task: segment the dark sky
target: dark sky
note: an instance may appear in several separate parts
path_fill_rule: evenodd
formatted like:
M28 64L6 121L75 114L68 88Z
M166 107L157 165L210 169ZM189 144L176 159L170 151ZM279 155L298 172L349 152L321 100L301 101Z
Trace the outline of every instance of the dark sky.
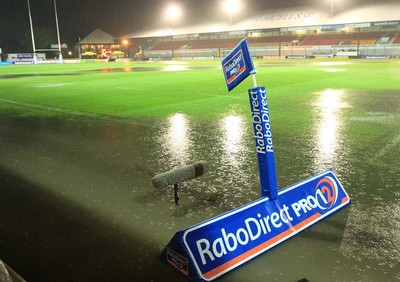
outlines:
M70 45L76 43L79 39L84 37L97 28L118 37L136 30L156 25L161 21L166 7L171 0L68 0L56 0L61 38L61 42L66 42ZM1 0L0 9L0 48L8 49L4 46L17 45L23 41L27 47L30 43L30 29L27 4L27 0ZM215 20L221 16L221 0L176 0L175 2L181 5L185 12L183 21L190 21L211 19ZM57 43L55 19L54 14L54 0L30 0L34 31L39 33L41 29L48 28L54 35L54 43ZM241 0L245 3L247 11L256 11L268 9L301 6L309 4L314 5L323 1L328 1L328 6L330 0ZM352 2L367 3L375 0L352 0ZM380 3L384 1L393 2L400 0L380 0Z

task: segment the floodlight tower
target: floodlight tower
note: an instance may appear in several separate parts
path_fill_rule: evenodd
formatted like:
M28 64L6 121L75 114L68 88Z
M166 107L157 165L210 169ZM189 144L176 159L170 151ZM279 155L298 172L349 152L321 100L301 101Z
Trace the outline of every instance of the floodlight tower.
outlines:
M172 21L172 44L171 51L172 59L174 56L174 33L176 22L181 16L181 11L180 7L175 4L172 4L167 8L166 13L168 19Z
M31 13L30 4L29 0L27 0L28 10L29 16L30 26L32 41L33 50L34 56L33 54L34 58L34 62L36 65L36 49L35 45L33 29L32 18Z
M224 11L228 11L229 15L229 19L230 27L233 23L233 15L239 10L242 5L241 1L239 0L225 0L223 3L223 5Z
M330 2L330 17L333 18L334 16L334 6L338 6L336 5L339 4L344 1L338 0L325 0L327 4Z
M58 42L59 56L59 62L61 63L63 62L61 49L60 36L58 20L57 8L56 4L56 0L54 0L55 17L57 33Z

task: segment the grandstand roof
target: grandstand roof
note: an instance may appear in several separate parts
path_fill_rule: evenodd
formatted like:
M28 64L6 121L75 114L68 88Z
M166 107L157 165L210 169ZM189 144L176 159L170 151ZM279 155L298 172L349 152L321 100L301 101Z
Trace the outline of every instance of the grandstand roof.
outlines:
M212 22L208 21L201 24L175 28L167 27L157 28L133 32L124 36L128 38L136 38L159 37L165 36L204 33L221 32L281 28L294 28L327 25L353 24L377 22L390 21L399 21L398 26L400 23L400 3L382 4L384 3L376 3L376 4L342 10L335 13L333 17L329 16L331 11L325 8L307 6L288 9L273 10L258 12L230 26L227 21L220 20Z
M78 45L91 44L115 44L115 42L117 38L99 29L95 29L95 30L79 42Z

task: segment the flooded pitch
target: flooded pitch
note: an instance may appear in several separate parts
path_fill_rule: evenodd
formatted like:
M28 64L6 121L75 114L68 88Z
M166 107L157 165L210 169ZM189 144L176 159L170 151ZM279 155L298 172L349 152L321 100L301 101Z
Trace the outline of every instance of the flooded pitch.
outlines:
M1 114L0 119L0 176L1 180L0 217L2 234L0 239L1 257L22 276L29 281L182 281L184 280L158 259L159 253L176 232L254 200L260 196L257 164L250 116L242 116L233 112L213 121L197 120L190 116L180 113L157 119L117 119L94 116L82 116L66 113L66 117L24 118ZM275 145L279 187L283 188L328 168L332 167L353 201L351 205L219 279L223 281L297 281L305 278L311 281L394 281L400 279L400 157L400 125L399 92L387 91L384 96L391 102L364 103L378 93L363 93L365 99L360 100L346 89L327 89L314 94L315 100L310 102L309 107L313 117L309 131L298 135L280 131L280 125L272 123ZM173 190L156 190L151 184L151 177L180 165L200 160L208 161L210 168L206 175L182 184L180 206L174 205ZM368 114L360 114L356 109L366 110Z

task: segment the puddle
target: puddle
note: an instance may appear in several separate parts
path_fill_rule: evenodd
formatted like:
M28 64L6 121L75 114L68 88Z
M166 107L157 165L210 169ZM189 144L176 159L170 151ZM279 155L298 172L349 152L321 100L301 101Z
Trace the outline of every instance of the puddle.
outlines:
M189 71L198 70L215 69L219 69L219 67L201 66L187 66L183 64L173 64L171 65L167 65L163 67L122 67L116 68L110 67L93 70L89 70L85 72L83 71L79 72L59 73L32 73L16 74L12 74L0 75L0 79L11 79L29 77L46 77L69 76L74 76L85 75L89 73L112 73L135 72L144 72L167 71L167 72L174 71Z

